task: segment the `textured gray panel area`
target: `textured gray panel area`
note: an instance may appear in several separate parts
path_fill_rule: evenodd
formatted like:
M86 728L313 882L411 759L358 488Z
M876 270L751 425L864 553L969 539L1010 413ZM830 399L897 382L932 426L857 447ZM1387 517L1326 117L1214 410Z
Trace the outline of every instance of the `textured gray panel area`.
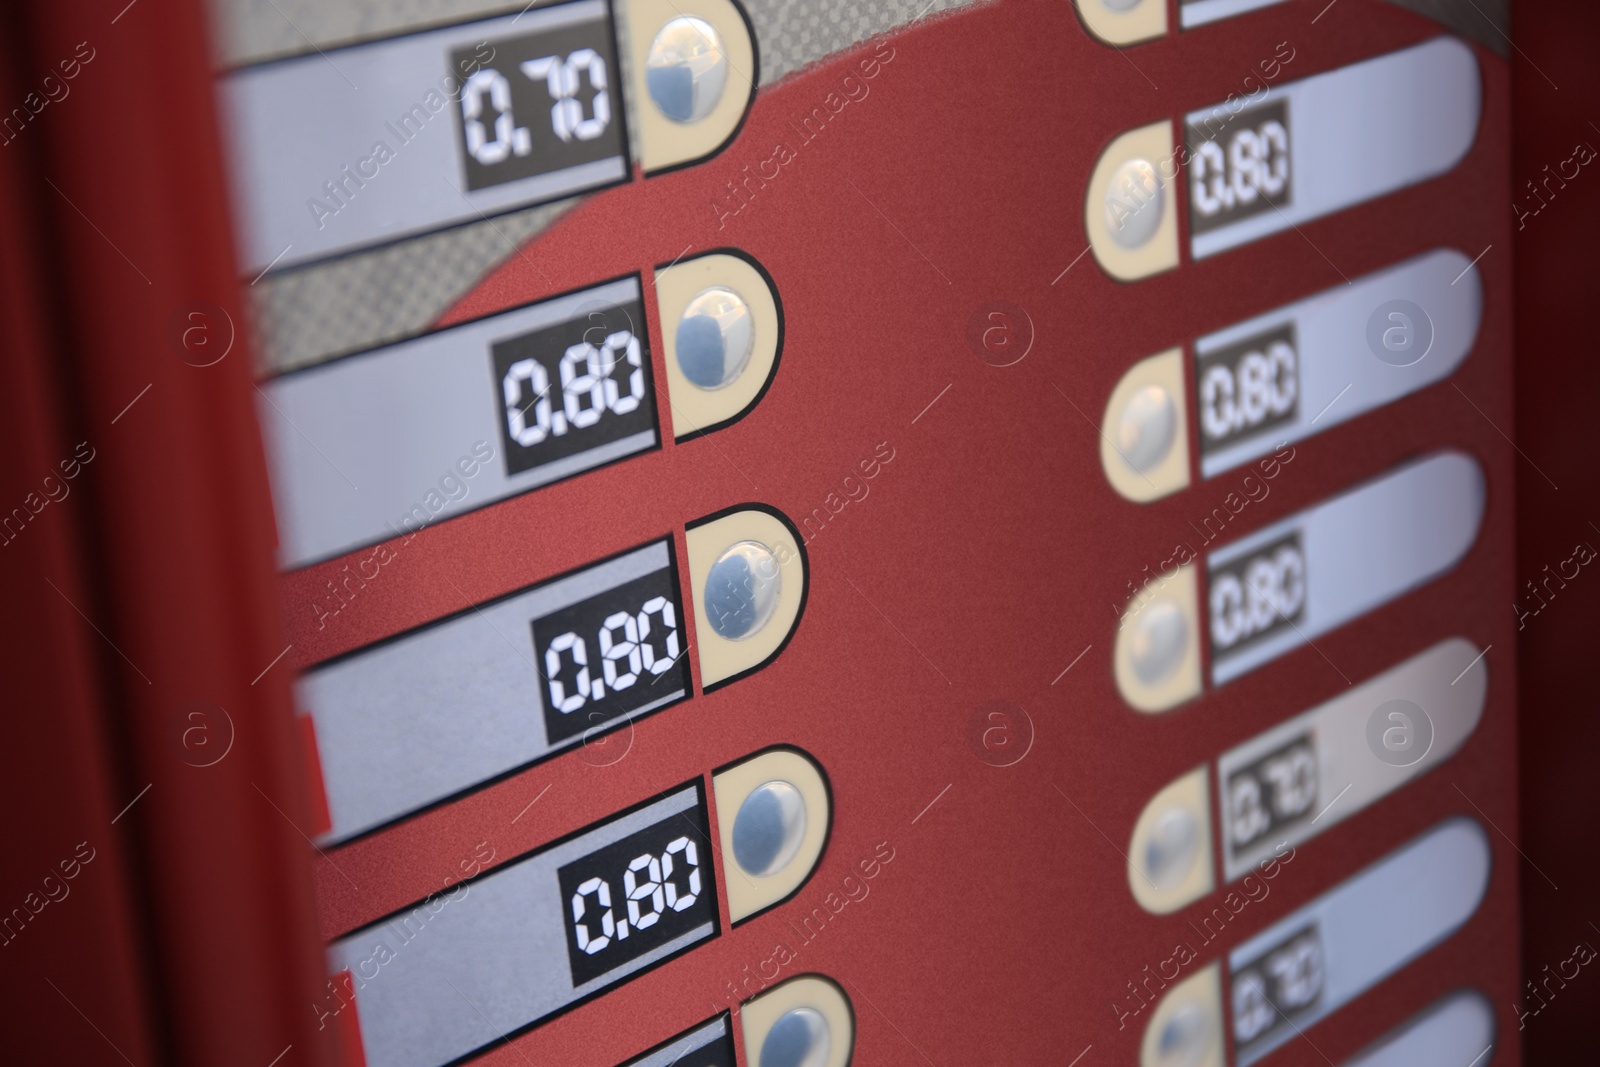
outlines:
M222 66L233 67L447 23L521 10L524 4L473 0L212 0ZM742 0L756 31L761 67L760 84L768 84L813 62L920 17L973 4L973 0Z
M358 40L389 36L415 29L519 10L525 5L482 0L213 0L212 9L224 68L341 45Z
M332 356L393 341L420 332L494 268L578 201L570 200L514 213L258 281L249 290L260 374L273 374L324 361ZM443 23L517 10L519 6L468 0L214 0L222 66L231 67ZM763 86L827 56L926 15L970 5L975 0L743 0L755 29Z
M320 362L332 356L410 336L423 329L522 244L545 229L577 201L571 200L521 211L305 269L263 278L249 289L260 373L271 374ZM212 0L222 67L231 67L424 27L517 10L520 6L474 0ZM761 85L768 85L832 54L926 16L973 5L974 0L742 0L756 32ZM1429 16L1504 55L1508 50L1509 0L1389 0Z
M519 247L578 202L571 199L502 216L260 280L249 289L255 347L262 374L277 373L321 362L334 356L398 340L419 333L472 287L487 271L514 255Z

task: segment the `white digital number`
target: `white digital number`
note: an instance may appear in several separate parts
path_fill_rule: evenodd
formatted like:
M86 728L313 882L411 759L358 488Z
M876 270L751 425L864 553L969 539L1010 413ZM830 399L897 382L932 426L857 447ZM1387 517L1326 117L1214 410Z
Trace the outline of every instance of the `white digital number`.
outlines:
M606 412L621 416L637 410L646 392L641 344L631 331L623 330L607 335L601 347L584 340L566 348L558 364L560 387L559 408L552 403L550 374L539 360L529 357L514 362L502 378L502 391L509 437L523 447L534 447L550 437L561 437L571 429L580 429L595 425ZM629 367L625 394L614 373L619 366ZM526 391L535 397L530 409L523 399Z
M637 339L628 331L618 331L608 336L604 343L604 394L606 406L613 414L624 415L636 409L644 396L644 381L641 348ZM633 368L628 377L629 393L624 397L612 372L623 358Z
M662 865L659 859L648 853L636 857L631 861L623 877L629 920L634 928L640 930L646 929L658 922L666 906L664 890L662 884ZM650 902L650 909L646 912L640 903L646 899ZM636 875L641 871L647 871L647 876L642 882Z
M1262 141L1253 130L1243 129L1237 132L1230 141L1228 153L1231 174L1229 184L1236 204L1249 205L1258 198L1258 171L1262 150Z
M566 420L575 428L585 428L598 422L605 409L604 378L600 350L586 341L567 347L559 366ZM577 369L580 364L585 368L581 374ZM587 393L588 405L583 404Z
M1284 125L1276 120L1269 120L1259 128L1260 154L1256 171L1256 185L1269 196L1275 196L1283 192L1287 185L1289 174L1289 153L1288 132Z
M666 904L675 911L680 912L695 904L702 889L702 881L698 861L696 844L686 836L676 839L668 845L661 858ZM675 863L673 855L681 855L687 867L687 891L680 892L676 884L671 881Z
M591 690L591 679L587 664L586 641L571 631L560 635L551 642L545 653L545 662L551 705L565 715L582 708ZM577 670L573 694L567 694L561 676L563 668L562 652L568 652ZM594 684L594 699L599 700L604 694L603 688L597 680Z
M1317 770L1315 760L1308 746L1300 745L1263 765L1260 773L1271 786L1273 814L1280 822L1307 813L1315 802L1317 791Z
M563 58L552 55L520 63L521 74L536 82L543 82L553 103L549 114L553 133L562 143L596 140L609 126L611 114L606 60L594 50L584 47ZM493 68L482 68L471 74L461 91L463 125L468 152L479 165L494 166L514 156L527 156L532 148L530 130L514 124L511 86L505 76ZM577 94L585 79L595 94L587 117ZM496 112L492 127L483 120L487 108Z
M1234 1027L1236 1043L1241 1046L1248 1044L1296 1012L1313 1004L1321 994L1325 975L1323 952L1318 935L1313 927L1274 950L1263 959L1237 973L1233 990Z
M607 617L597 633L601 677L594 677L589 668L586 639L569 630L551 641L543 655L551 708L567 715L582 708L589 700L599 701L605 697L608 689L613 692L629 689L647 669L654 677L666 673L679 658L680 643L673 603L662 595L649 599L637 613L618 611ZM658 654L651 639L653 630L661 641L663 652ZM576 671L569 691L564 672L570 667ZM660 621L653 625L652 616Z
M1201 144L1194 158L1192 177L1192 196L1199 213L1209 217L1219 214L1233 206L1233 193L1228 184L1224 152L1216 142L1207 140Z
M1222 573L1214 579L1210 593L1211 629L1216 651L1226 650L1247 638L1268 629L1280 619L1291 620L1304 606L1306 594L1304 558L1298 545L1286 544L1270 555L1263 555L1250 560L1243 573L1243 581L1234 573Z
M674 606L665 596L658 596L646 602L637 617L639 639L644 666L657 676L668 670L679 656L679 645ZM664 655L658 658L650 641L651 625L650 619L651 615L659 615L664 636Z
M619 921L614 917L611 884L599 876L591 877L578 886L570 899L577 947L591 956L614 942L625 940L634 932L649 929L670 913L682 912L694 905L701 894L703 885L696 844L686 835L671 841L659 856L647 852L632 859L622 873L623 899L626 903L627 918ZM591 897L598 916L599 934L591 924ZM675 871L682 874L683 889L674 878Z
M1261 978L1253 972L1245 972L1236 980L1233 991L1235 1043L1242 1045L1249 1043L1272 1026L1278 1016L1262 985Z
M1280 338L1267 345L1265 351L1248 351L1233 367L1219 363L1206 370L1200 386L1201 421L1207 436L1213 440L1221 440L1233 434L1256 427L1269 418L1289 414L1297 400L1297 358L1294 347Z
M549 398L549 376L542 364L530 357L518 361L509 367L502 382L509 435L522 447L531 447L544 441L551 433L551 404ZM530 425L527 420L527 409L521 398L526 387L536 398L532 407L535 421Z
M575 137L580 141L594 140L605 130L610 120L607 65L594 50L585 48L572 53L563 61L554 55L523 62L520 69L531 80L544 82L552 100L551 117L553 131L562 142L569 142ZM591 117L584 117L581 103L576 97L582 76L587 76L591 88L595 90Z
M617 612L606 619L599 633L599 645L603 661L604 683L614 691L629 688L636 682L643 667L639 641L639 629L637 619L626 612ZM623 672L618 669L618 660L627 659L628 671ZM619 642L613 634L620 627L624 638Z
M1191 198L1198 213L1209 219L1238 207L1249 207L1262 196L1275 197L1285 192L1289 178L1289 148L1287 128L1277 119L1268 119L1257 127L1238 129L1228 136L1226 150L1214 140L1203 141L1196 149L1192 161Z
M573 894L571 904L576 940L579 949L591 955L599 952L609 945L617 932L612 906L610 887L606 881L597 876L584 881ZM597 907L603 909L599 917L601 933L597 936L592 933L586 919L587 899L592 894L595 898Z
M1279 1007L1287 1011L1303 1008L1315 1001L1322 988L1324 971L1322 952L1319 941L1313 936L1305 936L1273 954L1266 962L1265 968L1273 977Z
M1263 801L1259 785L1252 775L1244 774L1234 780L1229 786L1232 836L1234 846L1241 846L1251 842L1269 829L1271 820Z
M481 69L474 72L462 89L461 102L467 150L478 163L487 166L502 162L512 155L514 147L522 147L521 155L527 152L527 130L515 130L511 110L511 88L506 78L494 69ZM494 122L494 134L492 139L482 119L485 98L497 113Z

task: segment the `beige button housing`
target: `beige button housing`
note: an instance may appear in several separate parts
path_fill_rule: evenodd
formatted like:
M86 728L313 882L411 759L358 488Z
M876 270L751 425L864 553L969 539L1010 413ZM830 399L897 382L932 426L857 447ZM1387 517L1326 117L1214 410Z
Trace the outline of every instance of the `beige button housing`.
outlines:
M701 688L706 693L764 665L781 651L798 623L807 593L807 569L801 539L790 521L766 505L746 504L698 521L686 528L687 558ZM746 579L752 587L743 595L752 602L776 599L757 628L734 639L721 635L708 614L708 582L719 559L733 547L747 544L763 550L750 553L750 557L767 560L760 573L751 572ZM709 593L724 600L729 591L720 577L718 588Z
M1164 120L1120 135L1105 149L1094 169L1085 193L1085 230L1098 263L1111 277L1132 282L1179 266L1177 214L1178 184L1175 180L1177 166L1172 122ZM1148 164L1154 176L1154 190L1141 189L1129 181L1131 173L1124 165L1140 161ZM1132 247L1127 246L1128 235L1121 232L1124 223L1148 237ZM1136 223L1129 221L1151 211L1159 212L1159 221L1152 228L1141 219Z
M1167 710L1199 695L1202 688L1197 562L1180 566L1172 577L1149 581L1125 609L1116 635L1113 661L1116 684L1121 695L1136 710L1152 713Z
M618 4L624 18L624 49L628 60L630 119L637 142L637 157L646 175L704 159L722 148L733 137L754 97L758 75L756 53L748 18L734 0L621 0ZM663 27L677 18L695 18L713 27L727 68L721 95L710 111L694 121L680 122L668 117L653 100L646 79L652 45Z
M745 1053L743 1062L752 1067L775 1067L779 1064L797 1063L805 1067L845 1067L852 1060L854 1041L854 1013L849 999L836 983L820 975L802 975L784 982L747 1001L740 1010ZM807 1019L811 1030L809 1048L803 1054L790 1039L782 1050L768 1050L768 1041L780 1024L798 1017Z
M1220 963L1212 963L1200 971L1170 987L1147 1024L1141 1045L1140 1067L1225 1067Z
M742 417L755 407L774 376L781 352L783 329L781 306L772 281L751 257L731 251L720 251L687 259L657 270L655 280L662 343L664 350L673 437L679 441L716 430ZM709 389L691 382L679 362L678 329L686 310L702 293L723 288L740 297L751 319L750 353L738 373L724 385Z
M1168 914L1209 893L1214 886L1209 808L1208 774L1204 765L1170 783L1152 798L1136 822L1127 857L1129 887L1140 907L1155 914Z
M1106 44L1117 46L1133 44L1165 35L1168 27L1167 0L1073 0L1079 17L1091 34Z
M1149 502L1187 487L1191 483L1188 411L1182 349L1174 348L1138 362L1122 377L1109 398L1102 421L1101 462L1108 481L1121 496L1136 502Z
M720 846L731 920L736 924L793 895L811 875L827 841L831 826L831 799L823 776L815 761L797 749L779 748L758 754L713 774L713 791L718 820ZM775 866L752 870L742 863L734 829L745 813L746 801L770 786L786 787L799 797L799 818L788 823L795 839L777 853Z

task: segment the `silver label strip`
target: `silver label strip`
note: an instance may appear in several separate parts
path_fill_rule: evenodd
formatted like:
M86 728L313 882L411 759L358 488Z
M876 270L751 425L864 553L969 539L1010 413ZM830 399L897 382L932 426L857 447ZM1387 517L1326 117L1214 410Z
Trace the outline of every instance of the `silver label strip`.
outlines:
M637 810L608 820L570 840L499 868L332 944L328 954L332 972L350 971L367 1067L438 1067L516 1034L593 993L613 985L714 934L717 914L711 845L703 838L709 818L697 783ZM709 903L709 920L693 924L668 908L663 924L676 921L672 937L587 980L574 981L566 871L607 854L607 850L658 829L663 838L676 834L698 842L699 909ZM603 953L621 949L616 933L621 920L614 916ZM613 911L621 913L623 904L641 905L640 901L613 900ZM620 870L614 891L621 893Z
M1441 37L1415 47L1274 88L1269 87L1260 101L1237 111L1221 103L1184 116L1192 256L1201 259L1448 172L1471 149L1479 123L1482 89L1477 61L1470 48L1457 39Z
M1470 456L1454 451L1432 454L1404 465L1211 554L1207 560L1207 602L1202 606L1210 635L1213 684L1221 685L1373 610L1452 568L1475 543L1486 503L1483 470Z
M321 843L337 843L522 766L687 697L689 684L681 598L668 542L663 540L333 661L304 673L297 682L297 705L312 716L332 827ZM541 632L541 621L583 611L586 604L621 609L634 621L635 649L612 665L610 690L593 700L593 685L606 682L597 627L557 622L553 632ZM570 650L555 652L556 672L548 670L550 645L569 628L578 633L589 669L585 693L576 693L574 656ZM595 762L609 762L630 743L624 738L596 749ZM558 686L568 708L552 707L552 680ZM664 656L675 663L659 672L651 669ZM614 633L613 649L626 642L626 633ZM659 595L673 607L651 603ZM614 684L634 676L621 691Z
M1302 440L1356 416L1384 406L1449 376L1472 349L1481 319L1483 292L1478 270L1457 250L1437 250L1196 340L1196 421L1203 477L1209 478L1271 453L1283 443Z
M280 564L296 568L391 538L413 535L426 525L657 446L659 427L640 282L633 276L284 375L261 385L259 406L280 537ZM574 343L590 338L603 346L626 331L636 345L606 347L605 370L613 410L603 410L607 392L578 388L578 379L592 377L587 363L565 384L559 366ZM520 400L527 408L514 428L505 398L507 377L521 384ZM513 430L544 437L535 445L521 447L510 436Z
M1232 1022L1238 1067L1246 1067L1352 1000L1453 933L1474 914L1487 889L1491 857L1486 834L1475 821L1460 817L1449 820L1360 872L1229 953L1229 998L1224 1013Z
M248 274L297 265L619 182L630 174L612 13L604 0L574 2L242 68L223 77L220 85L239 221L241 254ZM574 68L572 100L563 101L548 93L546 82L561 88L565 64Z

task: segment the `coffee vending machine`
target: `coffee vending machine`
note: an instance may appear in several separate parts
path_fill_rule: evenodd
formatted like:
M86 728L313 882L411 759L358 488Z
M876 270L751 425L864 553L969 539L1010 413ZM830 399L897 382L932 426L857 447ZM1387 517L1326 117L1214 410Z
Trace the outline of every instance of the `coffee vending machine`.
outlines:
M1578 440L1594 382L1577 323L1597 220L1582 178L1600 133L1583 122L1591 12L1407 0L392 0L37 0L16 5L1 56L0 256L4 455L0 526L12 740L0 760L9 842L0 924L6 1062L382 1067L819 1067L1047 1063L1067 1067L1446 1067L1585 1062L1593 805L1586 679L1592 466Z

